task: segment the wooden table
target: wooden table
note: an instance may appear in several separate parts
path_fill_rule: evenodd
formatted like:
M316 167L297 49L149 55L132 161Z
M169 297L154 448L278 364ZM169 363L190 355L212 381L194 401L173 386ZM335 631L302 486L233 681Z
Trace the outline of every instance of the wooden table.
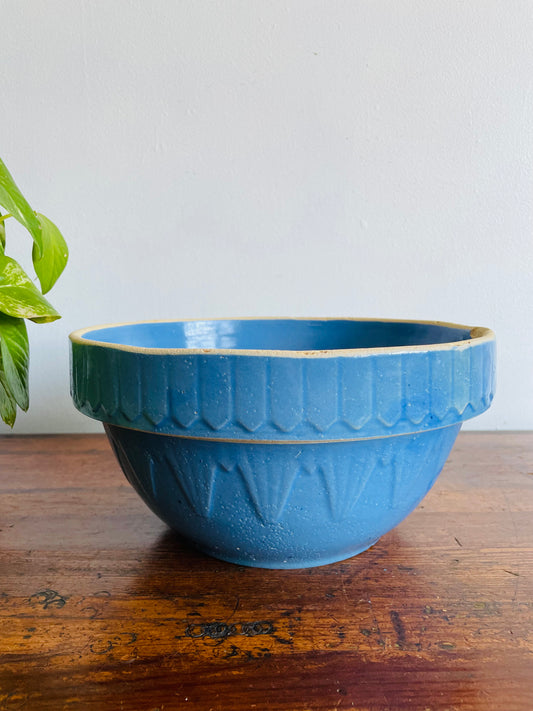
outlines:
M511 434L462 433L434 489L408 519L366 553L342 563L300 571L271 571L233 566L199 554L171 532L145 507L124 479L103 436L3 437L0 446L0 709L34 711L70 709L137 711L273 709L488 710L533 710L533 433Z

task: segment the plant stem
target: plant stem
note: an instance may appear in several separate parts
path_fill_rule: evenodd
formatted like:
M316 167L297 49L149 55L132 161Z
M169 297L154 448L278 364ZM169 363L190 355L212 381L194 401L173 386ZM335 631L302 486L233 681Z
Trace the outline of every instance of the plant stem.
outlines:
M4 222L7 219L14 216L12 214L8 213L9 214L1 215L0 216L0 223Z

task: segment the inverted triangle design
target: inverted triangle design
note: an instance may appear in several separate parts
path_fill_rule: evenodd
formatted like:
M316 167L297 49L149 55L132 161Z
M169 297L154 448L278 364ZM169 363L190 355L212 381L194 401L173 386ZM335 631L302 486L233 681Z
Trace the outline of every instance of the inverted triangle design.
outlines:
M392 477L390 495L390 501L393 508L403 506L405 498L409 497L413 491L418 491L417 480L425 471L429 461L439 457L438 449L440 444L440 438L434 437L427 448L420 451L424 453L417 456L416 450L421 448L421 444L415 436L415 439L408 439L394 457L392 464ZM407 453L410 449L415 450L413 454ZM425 441L427 442L427 435Z
M300 467L297 462L272 462L257 458L252 461L248 454L244 453L238 459L237 468L242 477L255 509L257 513L265 522L274 523L278 522L282 515Z
M375 457L371 451L364 459L352 457L334 460L330 458L320 466L320 471L324 479L332 516L334 520L341 520L347 517L361 496L368 481L376 466Z
M109 437L120 465L128 481L139 493L145 501L153 501L156 495L153 476L150 468L151 458L148 457L149 465L148 463L150 477L139 476L136 472L118 438ZM153 490L151 492L145 482L150 481ZM141 463L144 465L144 461Z
M192 467L186 454L177 449L170 454L166 453L163 458L163 463L170 471L177 485L190 507L199 515L205 517L209 516L212 508L214 485L216 476L217 464L209 459L198 461Z

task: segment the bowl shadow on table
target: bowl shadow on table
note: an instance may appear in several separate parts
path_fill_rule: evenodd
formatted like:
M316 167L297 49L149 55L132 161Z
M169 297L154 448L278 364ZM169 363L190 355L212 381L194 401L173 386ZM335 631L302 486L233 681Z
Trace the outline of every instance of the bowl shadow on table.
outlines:
M466 591L457 573L458 553L450 550L433 551L415 545L403 528L409 526L409 520L384 536L367 551L346 560L322 566L287 570L242 566L220 560L203 553L184 537L171 529L165 529L139 562L134 580L128 591L133 596L147 596L153 599L200 600L203 607L217 606L233 612L237 604L240 611L270 611L274 614L289 617L292 611L313 613L317 618L337 611L342 618L348 615L351 626L357 623L359 615L376 617L379 612L392 621L386 626L397 637L378 647L420 652L419 645L398 638L402 612L411 616L418 612L427 613L431 603L439 599L459 602Z
M134 596L175 604L175 613L183 616L184 621L221 627L217 632L209 630L205 637L219 642L227 640L235 623L247 625L263 621L284 635L277 635L281 650L292 653L297 647L298 638L309 639L310 632L320 633L319 644L328 649L347 647L346 636L342 630L348 623L352 627L362 624L364 648L369 648L376 628L373 597L379 598L381 606L392 590L385 588L383 578L392 552L400 546L396 532L390 533L368 551L345 561L317 567L283 570L240 566L210 557L171 529L166 529L148 551L128 592ZM405 600L404 586L400 585L402 596ZM384 646L376 640L376 650Z
M349 708L354 701L360 704L392 704L393 708L419 708L438 689L441 701L449 706L478 698L481 677L486 684L487 673L479 671L473 654L456 643L462 631L439 601L452 594L450 570L443 571L442 581L431 579L436 567L428 574L420 568L421 554L407 541L399 528L389 533L368 551L346 561L320 567L295 570L270 570L233 565L204 555L171 530L165 531L151 548L130 591L133 596L150 597L161 606L162 616L173 614L177 645L194 653L194 663L204 681L213 680L228 703L236 689L252 684L268 695L283 687L297 709L317 684L326 704ZM199 679L191 668L191 674L181 679L179 687L193 699ZM229 682L223 673L238 667L242 676ZM158 659L161 668L173 664L171 653ZM460 584L456 583L453 595L460 597Z

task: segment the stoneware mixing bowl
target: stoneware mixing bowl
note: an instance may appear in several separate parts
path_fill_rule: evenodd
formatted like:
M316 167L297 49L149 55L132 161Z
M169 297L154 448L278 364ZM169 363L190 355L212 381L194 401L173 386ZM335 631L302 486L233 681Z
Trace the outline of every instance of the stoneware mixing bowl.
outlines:
M233 320L147 322L95 327L71 333L71 388L75 407L90 417L101 420L126 477L151 509L165 522L210 555L239 564L271 568L309 567L338 561L364 551L409 514L429 490L443 466L463 421L484 412L492 401L494 379L494 335L490 330L446 323L344 319L245 319Z

